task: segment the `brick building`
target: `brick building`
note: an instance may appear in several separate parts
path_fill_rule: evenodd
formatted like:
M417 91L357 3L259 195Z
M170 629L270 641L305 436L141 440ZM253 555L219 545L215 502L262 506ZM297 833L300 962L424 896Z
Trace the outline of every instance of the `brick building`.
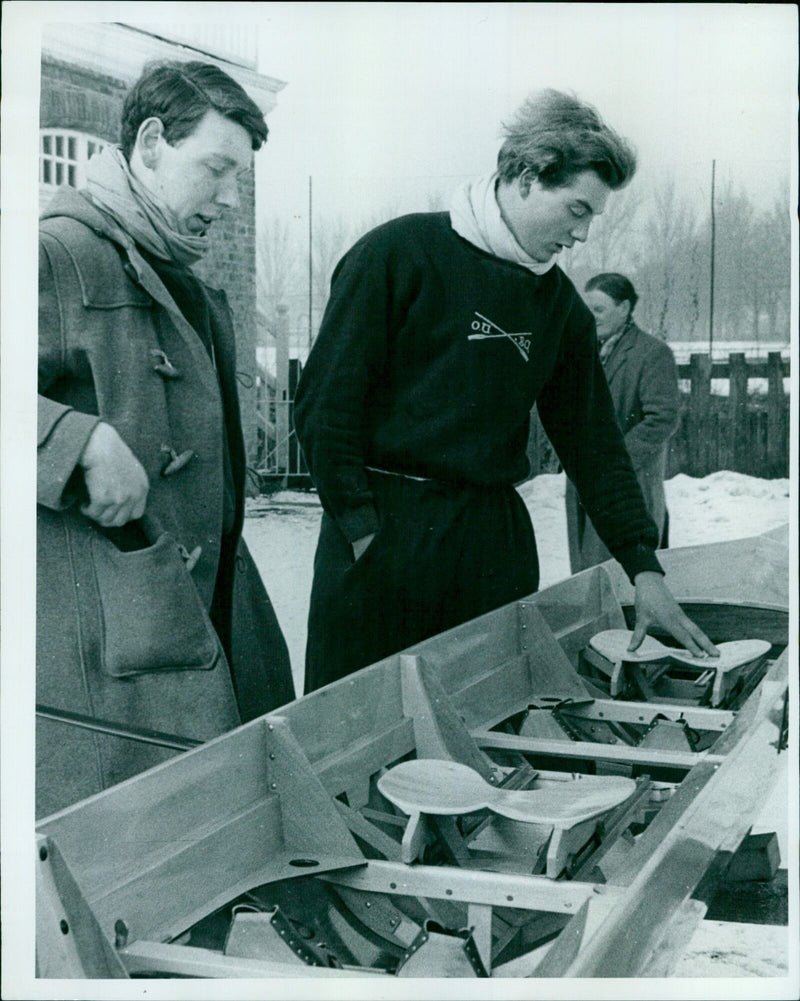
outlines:
M40 205L44 205L58 185L82 186L85 162L100 145L119 141L120 114L127 89L138 78L145 63L155 59L201 60L215 63L238 81L267 116L284 84L257 72L256 34L249 25L142 25L111 23L46 24L42 36L39 169ZM210 285L225 289L233 311L238 345L237 356L244 431L249 456L253 457L256 441L256 311L255 198L253 171L240 185L241 208L212 230L212 249L194 268L199 277Z

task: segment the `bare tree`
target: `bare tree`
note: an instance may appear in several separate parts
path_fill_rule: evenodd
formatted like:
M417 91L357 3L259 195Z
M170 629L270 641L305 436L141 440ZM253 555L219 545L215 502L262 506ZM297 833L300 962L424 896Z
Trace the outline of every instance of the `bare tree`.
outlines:
M754 328L758 337L758 322L762 312L766 314L770 341L780 339L779 324L783 327L783 333L787 342L789 338L789 321L791 282L791 225L789 187L786 181L769 211L761 214L757 219L753 228L753 302L758 304L758 312L754 321Z
M398 217L402 214L396 199L390 199L378 207L374 207L368 212L360 217L353 227L353 240L357 239L378 226Z
M715 311L720 318L724 335L735 338L741 337L747 328L746 323L749 315L752 321L755 289L753 283L754 265L755 210L750 198L744 191L735 189L729 182L716 201ZM757 315L760 306L756 303L755 310Z
M677 193L674 178L669 178L654 188L650 210L644 227L640 261L636 271L636 283L642 298L642 312L645 324L652 333L664 339L676 340L691 337L697 324L700 305L707 282L701 271L702 242L697 214L688 201Z
M298 293L300 251L288 222L273 215L261 223L256 244L256 277L259 312L269 329L274 329L278 306L287 306L291 310Z
M598 272L615 271L630 272L634 270L637 253L636 221L642 207L642 195L637 187L629 187L611 196L604 211L592 224L590 235L586 243L577 244L563 255L562 265L579 287L590 277Z
M329 297L332 274L338 262L354 241L354 226L342 214L335 216L325 216L314 219L311 257L312 265L311 274L314 312L317 318L315 325L317 329Z

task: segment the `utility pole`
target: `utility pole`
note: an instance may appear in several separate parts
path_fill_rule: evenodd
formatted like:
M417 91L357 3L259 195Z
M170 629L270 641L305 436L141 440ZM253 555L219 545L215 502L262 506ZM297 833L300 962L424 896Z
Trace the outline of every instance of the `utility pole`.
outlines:
M291 402L289 398L289 328L288 307L281 303L277 308L277 318L275 334L276 344L276 397L275 414L276 440L275 455L276 459L275 472L285 477L289 472L289 439L290 429L289 414Z
M313 220L312 216L313 206L312 176L309 176L308 191L308 345L309 353L312 347L313 335L312 321L313 311Z
M713 348L714 297L715 287L715 168L716 162L713 158L712 163L711 188L711 237L710 260L710 294L709 317L709 357L711 360Z

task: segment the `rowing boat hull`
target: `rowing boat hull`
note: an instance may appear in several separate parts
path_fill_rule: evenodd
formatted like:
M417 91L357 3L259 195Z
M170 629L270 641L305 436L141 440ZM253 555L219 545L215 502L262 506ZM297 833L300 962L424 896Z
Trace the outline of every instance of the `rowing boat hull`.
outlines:
M705 910L700 891L716 884L744 839L772 785L783 735L787 686L788 548L781 538L763 537L660 554L672 592L717 642L744 630L773 644L756 686L735 708L608 698L579 672L589 637L602 630L627 626L633 589L612 561L419 644L40 822L37 826L37 970L42 977L213 976L239 977L442 976L664 976ZM410 757L454 760L503 785L564 782L579 774L629 776L637 792L600 825L576 827L568 836L485 817L446 826L441 819L402 817L380 798L376 782L386 769ZM220 942L200 936L222 913L230 923L232 901L240 908Z

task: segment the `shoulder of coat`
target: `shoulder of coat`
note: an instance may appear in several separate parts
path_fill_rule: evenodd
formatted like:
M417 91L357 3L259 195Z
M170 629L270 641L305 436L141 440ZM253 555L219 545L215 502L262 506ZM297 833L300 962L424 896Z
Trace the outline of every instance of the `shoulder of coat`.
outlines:
M77 293L84 306L107 308L129 305L139 307L149 307L153 299L126 270L126 263L120 253L121 249L116 243L80 220L66 216L45 218L40 224L40 241L52 263L53 279L58 287L64 284L64 294L68 296Z
M40 238L45 242L50 238L60 244L63 248L81 269L92 268L108 263L116 262L121 267L119 252L115 243L106 236L102 235L82 221L68 216L44 218L40 223Z
M673 352L669 344L660 338L646 332L634 324L635 342L647 353L653 353L673 357Z

